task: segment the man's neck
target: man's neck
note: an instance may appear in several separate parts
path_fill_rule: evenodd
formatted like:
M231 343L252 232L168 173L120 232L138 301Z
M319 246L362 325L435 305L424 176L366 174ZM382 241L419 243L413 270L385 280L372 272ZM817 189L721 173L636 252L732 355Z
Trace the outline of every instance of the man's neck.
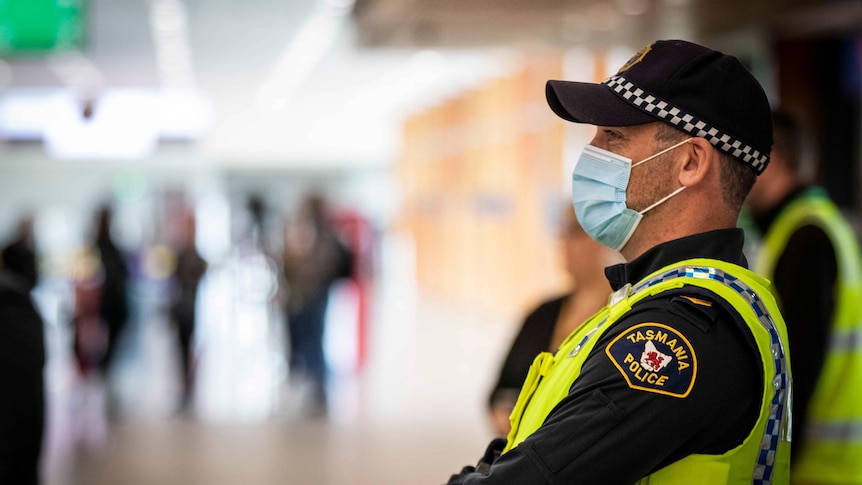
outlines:
M693 210L679 211L674 217L661 221L652 221L644 227L640 227L620 252L627 261L632 261L650 249L660 244L685 237L717 230L735 228L738 214L718 214L710 211L708 207L699 210Z

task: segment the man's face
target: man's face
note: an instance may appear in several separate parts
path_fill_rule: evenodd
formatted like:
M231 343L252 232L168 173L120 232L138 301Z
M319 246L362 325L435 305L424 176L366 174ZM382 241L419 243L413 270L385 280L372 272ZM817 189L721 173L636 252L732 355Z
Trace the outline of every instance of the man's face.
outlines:
M597 127L596 134L591 142L592 145L628 158L634 163L641 161L668 147L670 143L660 144L655 138L659 123L647 124L623 127ZM678 184L674 185L669 170L671 165L666 161L674 152L669 152L638 166L633 168L626 192L627 199L626 204L629 209L640 211L654 203L678 187Z

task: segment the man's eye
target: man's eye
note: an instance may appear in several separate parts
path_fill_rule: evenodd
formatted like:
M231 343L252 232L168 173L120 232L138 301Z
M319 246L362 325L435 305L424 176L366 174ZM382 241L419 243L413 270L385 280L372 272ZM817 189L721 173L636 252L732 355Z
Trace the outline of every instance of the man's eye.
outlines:
M613 140L617 140L622 138L622 137L618 132L611 130L605 130L605 133L608 138Z

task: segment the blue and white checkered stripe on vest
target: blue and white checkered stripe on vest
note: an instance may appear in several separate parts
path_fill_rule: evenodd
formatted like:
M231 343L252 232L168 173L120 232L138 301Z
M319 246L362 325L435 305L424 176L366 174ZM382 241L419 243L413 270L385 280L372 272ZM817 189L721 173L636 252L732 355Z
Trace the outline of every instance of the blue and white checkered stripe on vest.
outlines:
M788 438L789 432L789 422L784 421L784 408L789 409L790 389L785 352L773 320L761 299L747 284L730 274L716 268L700 266L683 266L666 271L638 284L628 293L632 295L666 281L681 277L708 279L722 283L735 291L745 299L755 313L760 323L769 333L771 340L771 352L775 369L775 376L773 380L774 393L771 403L769 415L752 481L756 485L771 484L773 471L779 440Z

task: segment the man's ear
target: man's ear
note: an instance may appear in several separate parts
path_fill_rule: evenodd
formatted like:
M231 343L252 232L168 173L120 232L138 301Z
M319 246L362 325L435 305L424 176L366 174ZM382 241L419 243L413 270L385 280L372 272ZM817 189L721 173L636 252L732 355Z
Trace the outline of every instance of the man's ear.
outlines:
M710 172L718 168L718 156L713 146L704 138L692 138L688 143L687 157L684 162L680 165L678 176L680 184L687 187L691 187L697 185L703 181Z

